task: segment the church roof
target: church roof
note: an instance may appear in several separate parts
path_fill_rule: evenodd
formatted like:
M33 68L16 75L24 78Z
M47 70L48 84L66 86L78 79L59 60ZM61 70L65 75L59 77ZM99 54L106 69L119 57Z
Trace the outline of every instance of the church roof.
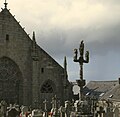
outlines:
M18 26L21 30L19 31L21 31L25 34L23 35L26 36L28 40L29 38L31 40L29 36L25 31L24 28L23 29L19 23L21 23L17 21L14 16L10 13L10 9L7 9L7 7L3 9L2 10L0 13L0 23L2 24L3 23L4 24L11 23L12 26L13 25L15 24L16 26L17 24L17 28ZM12 23L15 23L13 24Z
M5 4L5 8L1 10L3 11L0 12L0 24L2 24L2 23L5 24L9 23L9 26L10 24L13 28L11 30L13 29L14 31L11 32L16 35L15 33L17 33L21 31L25 38L21 38L23 39L27 39L27 42L31 42L29 44L33 41L25 31L24 29L15 18L12 14L11 14L9 9L7 9L7 3L3 3ZM48 57L52 59L50 60L54 60L53 61L57 66L59 66L59 68L63 69L63 67L57 62L43 49L37 44L38 51L41 51L48 56L50 56ZM17 29L14 28L18 27L17 28ZM0 26L1 29L1 25Z

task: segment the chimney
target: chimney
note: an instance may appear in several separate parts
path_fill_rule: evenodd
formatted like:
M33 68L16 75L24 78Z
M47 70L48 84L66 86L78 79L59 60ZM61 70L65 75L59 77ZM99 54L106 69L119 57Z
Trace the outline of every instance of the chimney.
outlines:
M118 78L118 81L120 85L120 78Z

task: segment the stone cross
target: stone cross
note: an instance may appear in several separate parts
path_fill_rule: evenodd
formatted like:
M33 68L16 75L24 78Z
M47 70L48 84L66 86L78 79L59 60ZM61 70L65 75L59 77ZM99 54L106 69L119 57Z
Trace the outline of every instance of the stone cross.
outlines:
M52 99L52 103L51 101L52 105L52 108L57 108L57 101L56 94Z
M51 101L52 107L53 108L55 108L55 105L54 98L52 98L52 103Z
M64 117L65 115L65 107L61 106L60 105L59 112L60 117Z
M44 108L46 112L47 110L47 102L48 102L45 98L45 101L43 101L44 105Z
M48 102L45 98L45 101L43 101L44 105L44 110L43 117L48 117L47 108L47 102Z
M102 117L102 114L106 112L102 109L104 108L100 106L99 110L100 108L100 110L96 112L98 113L100 117Z
M52 107L51 112L53 113L53 117L57 117L59 113L58 114L58 105L60 105L60 104L57 105L57 99L56 94L52 99ZM58 104L59 103L61 102L58 102Z
M13 108L8 111L8 116L6 117L18 117L19 115L19 111L16 110L16 108Z
M71 106L71 110L74 111L75 111L74 103L75 103L74 99L72 99Z
M59 105L56 107L60 108L61 104L60 106L60 100L58 100L57 104Z
M85 58L84 60L84 43L82 39L79 49L80 55L79 59L78 56L78 50L76 49L74 49L74 60L72 61L77 62L79 62L80 68L80 80L76 80L78 85L80 88L80 99L83 100L84 100L83 90L83 86L85 86L85 80L83 78L83 63L88 63L89 61L89 51L86 51Z
M119 117L119 108L117 106L114 110L114 117Z
M65 101L65 117L70 117L70 102L69 101Z

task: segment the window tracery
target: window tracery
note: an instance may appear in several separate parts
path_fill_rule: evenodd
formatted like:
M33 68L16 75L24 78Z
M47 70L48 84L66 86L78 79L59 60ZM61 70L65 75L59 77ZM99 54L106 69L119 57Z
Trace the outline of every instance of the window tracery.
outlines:
M1 59L0 57L0 100L3 99L7 101L8 102L14 102L15 100L19 100L18 97L20 78L21 74L19 69L16 63L10 59L6 57L2 57Z
M49 81L47 81L43 84L41 89L41 93L53 93L54 91L53 92L53 88L52 84L54 84L50 82L52 81L47 80Z
M0 80L5 80L3 81L11 79L15 79L15 76L18 76L18 69L15 63L11 60L8 59L10 58L4 57L0 59ZM17 79L16 78L16 80L17 80Z

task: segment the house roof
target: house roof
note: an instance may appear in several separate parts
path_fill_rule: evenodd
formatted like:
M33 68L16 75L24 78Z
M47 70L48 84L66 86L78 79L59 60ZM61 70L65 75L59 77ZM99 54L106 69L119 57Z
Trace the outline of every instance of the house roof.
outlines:
M85 95L94 96L98 98L100 98L105 94L111 90L112 90L118 85L118 81L116 80L114 81L90 81L84 88L84 93Z
M120 100L120 84L117 84L114 88L105 93L105 95L103 95L101 99L107 99L116 100Z

